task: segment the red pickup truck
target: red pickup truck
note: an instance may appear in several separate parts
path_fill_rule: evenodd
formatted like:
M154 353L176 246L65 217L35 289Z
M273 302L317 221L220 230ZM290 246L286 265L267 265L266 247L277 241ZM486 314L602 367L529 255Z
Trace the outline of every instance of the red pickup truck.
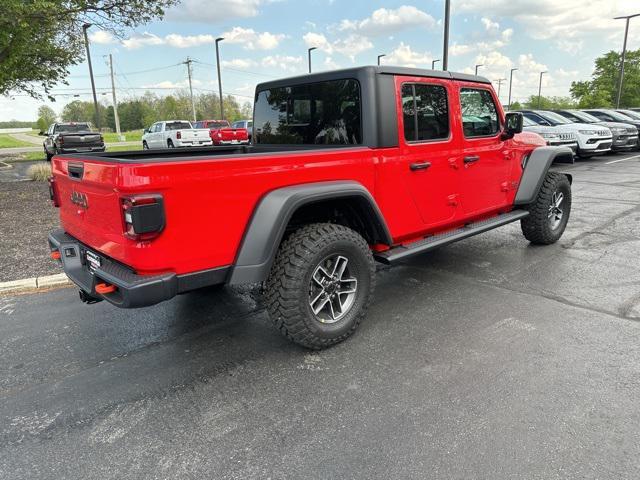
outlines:
M53 258L59 259L67 275L79 286L81 299L88 303L106 300L119 307L141 307L164 301L184 292L216 284L262 283L268 310L277 328L288 338L308 348L324 348L346 339L358 327L374 290L376 262L389 264L518 220L525 238L536 244L551 244L560 238L570 217L572 176L554 170L562 163L574 162L570 148L548 147L539 135L523 132L520 113L504 113L489 80L478 76L408 68L361 67L268 82L257 86L254 116L254 140L251 146L212 147L178 151L61 155L53 157L52 200L59 207L62 228L48 235Z
M203 121L194 122L194 128L208 128L210 131L210 137L212 140L214 145L226 145L249 144L249 137L248 130L244 128L233 128L227 120L205 120Z

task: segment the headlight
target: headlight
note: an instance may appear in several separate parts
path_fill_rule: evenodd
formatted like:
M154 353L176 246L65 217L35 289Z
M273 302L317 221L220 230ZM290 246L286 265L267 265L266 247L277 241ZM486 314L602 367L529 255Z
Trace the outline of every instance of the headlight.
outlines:
M596 130L580 130L578 131L580 134L587 135L597 135L598 133L598 131Z

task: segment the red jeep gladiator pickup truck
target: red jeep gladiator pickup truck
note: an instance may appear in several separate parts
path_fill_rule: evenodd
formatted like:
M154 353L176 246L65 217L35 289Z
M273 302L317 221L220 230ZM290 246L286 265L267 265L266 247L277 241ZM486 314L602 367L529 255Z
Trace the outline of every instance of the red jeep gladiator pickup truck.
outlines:
M188 291L216 284L262 283L269 314L278 329L291 340L314 350L330 346L351 336L361 320L374 290L376 261L389 264L518 220L525 238L535 244L552 244L563 234L571 209L571 175L553 171L557 164L574 162L569 148L547 147L540 136L522 132L522 115L504 112L488 79L464 74L395 67L361 67L273 81L256 86L253 145L212 147L191 150L62 155L53 157L52 200L59 208L62 227L48 236L51 250L88 304L102 299L124 308L149 306Z

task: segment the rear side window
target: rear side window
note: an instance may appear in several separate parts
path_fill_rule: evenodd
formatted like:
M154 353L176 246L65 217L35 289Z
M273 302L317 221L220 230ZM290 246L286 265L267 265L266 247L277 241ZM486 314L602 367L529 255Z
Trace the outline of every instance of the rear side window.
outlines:
M444 139L449 138L449 119L447 93L445 87L438 85L416 84L403 84L402 89L404 132L405 140L410 142L415 141L424 141Z
M259 92L256 99L254 119L255 142L265 144L303 144L326 145L356 145L362 143L360 86L356 80L348 79L264 90Z
M497 110L491 94L488 90L481 89L463 88L460 92L460 101L461 105L464 135L468 138L475 137L492 136L498 133L500 127Z

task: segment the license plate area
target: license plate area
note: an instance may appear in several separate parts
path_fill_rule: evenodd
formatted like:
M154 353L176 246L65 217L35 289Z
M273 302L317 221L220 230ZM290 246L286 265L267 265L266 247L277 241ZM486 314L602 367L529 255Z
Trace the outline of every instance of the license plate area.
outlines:
M101 262L102 264L101 258L97 255L90 251L86 251L85 254L86 263L89 270L92 274L94 273L97 268L101 267Z

